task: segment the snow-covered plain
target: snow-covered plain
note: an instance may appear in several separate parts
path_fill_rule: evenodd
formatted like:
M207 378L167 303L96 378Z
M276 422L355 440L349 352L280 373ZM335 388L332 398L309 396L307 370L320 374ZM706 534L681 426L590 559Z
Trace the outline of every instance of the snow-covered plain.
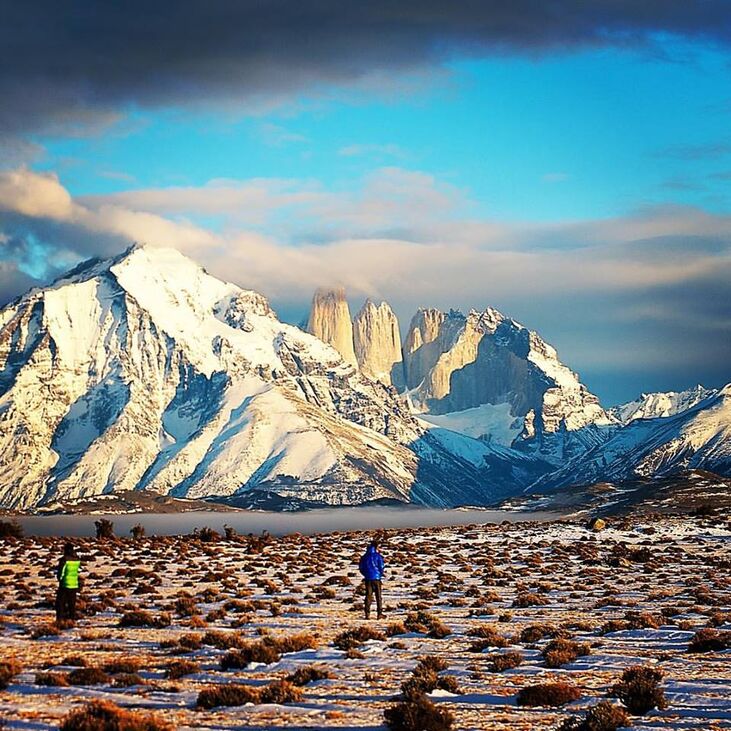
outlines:
M670 518L617 520L599 534L573 523L534 523L389 530L382 549L388 566L384 584L387 618L367 625L384 631L419 608L428 610L452 631L440 640L414 631L369 641L349 655L333 646L334 638L344 630L363 626L356 562L369 536L360 532L274 538L258 553L246 538L209 543L187 538L161 537L119 541L76 540L84 561L85 585L82 594L89 610L73 629L33 639L30 633L52 620L53 565L64 539L29 539L0 543L0 574L5 588L0 606L1 660L16 659L24 667L0 696L0 716L11 729L53 730L66 713L93 698L109 699L121 706L158 712L179 729L383 728L383 713L422 654L444 658L462 693L433 692L431 699L455 713L457 729L549 729L604 697L626 667L639 663L661 669L669 708L632 719L634 729L731 729L731 650L689 655L686 648L695 631L711 624L729 630L731 525L726 519ZM232 682L258 686L314 662L333 676L304 686L304 699L287 705L258 705L202 710L194 708L200 690ZM209 630L248 640L310 632L317 646L239 670L221 670L225 650L212 647ZM90 667L124 659L139 661L138 678L117 675L96 686L49 687L38 683L38 673L68 674L72 656L82 656ZM560 679L578 686L582 698L562 708L517 707L515 694L526 685ZM530 638L523 631L540 624L549 635L561 630L590 647L590 653L557 669L547 668L540 654L550 637ZM171 615L171 625L161 628L119 626L122 613L134 607ZM471 651L475 632L492 626L508 647ZM523 664L510 670L491 672L491 659L511 649L523 652ZM169 664L183 658L199 663L197 671L176 680L165 677ZM516 598L528 592L538 596L527 606L515 606ZM621 544L640 552L627 554ZM629 623L607 626L614 619ZM198 613L187 617L185 606Z

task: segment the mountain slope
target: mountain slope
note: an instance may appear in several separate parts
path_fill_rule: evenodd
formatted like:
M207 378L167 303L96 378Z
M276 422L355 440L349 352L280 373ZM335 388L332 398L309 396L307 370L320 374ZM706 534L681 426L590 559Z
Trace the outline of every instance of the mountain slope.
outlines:
M406 410L390 388L365 378L332 347L292 326L280 322L263 296L215 279L176 251L135 246L114 260L88 262L45 289L30 292L0 312L0 505L21 508L119 491L144 489L183 497L227 496L254 490L294 495L303 502L354 503L383 498L443 505L488 503L518 486L486 478L484 461L470 462L452 453Z
M731 383L689 409L674 416L632 420L627 426L616 431L610 439L571 461L560 469L537 480L529 489L533 491L549 491L571 485L587 485L599 482L619 482L645 477L657 478L687 470L702 469L724 475L731 474Z

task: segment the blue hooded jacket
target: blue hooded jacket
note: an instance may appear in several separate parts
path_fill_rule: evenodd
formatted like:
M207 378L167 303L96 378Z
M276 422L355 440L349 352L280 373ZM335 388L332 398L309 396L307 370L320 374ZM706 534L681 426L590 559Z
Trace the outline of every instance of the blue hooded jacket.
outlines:
M381 580L384 573L384 561L383 557L373 545L369 545L367 552L360 558L359 567L360 572L366 580Z

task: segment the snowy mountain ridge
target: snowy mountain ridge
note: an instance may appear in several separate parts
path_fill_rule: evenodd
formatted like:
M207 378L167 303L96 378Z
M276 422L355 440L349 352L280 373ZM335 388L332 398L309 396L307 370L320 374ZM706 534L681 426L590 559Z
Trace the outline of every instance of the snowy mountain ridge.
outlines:
M214 278L175 250L136 246L112 260L87 262L46 288L29 292L0 312L0 505L22 509L59 500L73 500L120 490L147 490L182 497L206 497L271 492L316 504L349 504L384 498L438 505L482 504L505 492L516 478L504 455L465 437L447 440L415 419L390 388L364 377L331 346L291 325L280 322L263 296ZM544 468L534 459L524 479L534 479Z
M353 347L354 363L321 339L280 321L264 296L213 277L175 250L136 246L111 260L86 262L43 289L33 289L0 311L0 506L19 509L77 501L115 492L143 490L183 498L226 498L253 505L335 505L386 499L436 506L487 505L532 486L544 491L583 480L628 479L695 467L729 474L728 389L669 399L675 414L638 419L668 399L643 397L644 408L609 414L539 335L490 308L482 312L423 310L416 314L400 354L397 347L397 323L390 306L367 303L356 318L355 334L337 321L349 316L344 296L318 295L319 316L310 320Z
M692 388L678 392L664 392L642 393L638 399L611 408L607 411L621 423L625 425L636 419L668 417L685 411L715 393L715 390L707 389L700 384Z

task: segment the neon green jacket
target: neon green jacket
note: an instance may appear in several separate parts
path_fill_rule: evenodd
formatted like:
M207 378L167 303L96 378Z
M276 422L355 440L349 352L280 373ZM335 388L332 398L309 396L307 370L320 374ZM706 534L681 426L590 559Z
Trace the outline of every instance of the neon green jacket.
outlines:
M80 560L76 559L68 559L62 564L59 574L59 580L62 587L70 589L78 589L79 585L79 580Z

